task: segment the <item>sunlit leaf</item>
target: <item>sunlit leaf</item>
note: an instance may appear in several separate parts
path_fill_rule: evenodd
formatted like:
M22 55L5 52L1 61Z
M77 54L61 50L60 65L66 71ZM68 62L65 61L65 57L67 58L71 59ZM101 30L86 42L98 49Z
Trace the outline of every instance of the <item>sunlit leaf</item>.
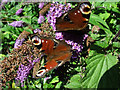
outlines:
M109 18L110 14L111 13L101 13L100 16L101 18L106 20L107 19Z
M54 83L59 82L59 79L57 75L55 78L54 77L50 83Z
M55 86L50 83L48 84L49 83L45 83L43 86L43 88L53 88Z
M56 88L60 88L60 87L62 83L61 81L58 83L57 84L55 87Z
M117 57L115 56L110 55L112 54L103 55L105 54L99 54L94 56L90 58L89 57L86 61L87 65L87 76L83 79L82 86L85 88L97 88L99 82L104 73L116 64L117 64Z
M100 23L104 25L108 30L109 28L109 27L105 21L100 17L98 15L92 14L91 13L90 20L89 22L95 25L96 25ZM96 22L97 22L97 23L96 24ZM99 26L100 25L98 25L98 26Z

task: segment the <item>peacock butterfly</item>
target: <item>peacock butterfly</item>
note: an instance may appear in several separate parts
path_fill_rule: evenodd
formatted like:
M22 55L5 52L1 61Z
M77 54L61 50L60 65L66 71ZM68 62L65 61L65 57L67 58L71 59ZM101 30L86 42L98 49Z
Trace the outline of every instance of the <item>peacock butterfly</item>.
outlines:
M80 3L74 8L70 10L61 16L62 17L57 18L56 23L56 31L60 31L75 30L82 30L87 26L89 19L91 11L91 6L89 2L83 2L81 3Z
M45 53L43 54L47 56L46 61L47 59L47 61L44 66L40 67L40 65L39 65L41 62L38 64L37 62L36 65L34 67L33 73L33 77L35 78L39 78L44 76L46 73L55 68L59 66L60 66L67 61L69 61L72 55L71 51L71 47L66 43L64 42L66 41L57 41L59 40L44 37L40 37L36 35L33 35L31 39L34 45L38 48L39 48L42 53ZM39 66L39 70L38 68Z

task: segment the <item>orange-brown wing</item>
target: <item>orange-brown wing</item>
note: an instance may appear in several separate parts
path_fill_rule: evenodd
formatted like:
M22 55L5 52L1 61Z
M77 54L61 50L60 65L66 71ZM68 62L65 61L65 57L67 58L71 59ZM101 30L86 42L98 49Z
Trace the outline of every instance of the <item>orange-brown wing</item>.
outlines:
M87 26L89 19L91 11L90 3L87 2L85 3L86 2L79 4L77 7L69 11L67 12L69 13L66 13L61 17L57 19L56 27L57 31L61 31L74 30L82 30L83 29Z
M42 77L49 71L59 66L60 66L67 61L69 61L71 57L72 53L71 52L71 47L68 45L63 41L61 42L59 42L57 46L54 48L53 47L53 52L49 53L47 56L47 61L45 65L46 66L41 67L37 73L36 76L38 77Z

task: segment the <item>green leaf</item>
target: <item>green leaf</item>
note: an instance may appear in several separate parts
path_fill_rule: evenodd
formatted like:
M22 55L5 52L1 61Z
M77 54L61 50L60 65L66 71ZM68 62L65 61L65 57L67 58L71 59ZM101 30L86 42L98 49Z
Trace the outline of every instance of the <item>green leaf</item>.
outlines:
M82 82L82 86L85 88L97 88L99 82L104 73L116 64L117 64L117 57L115 56L110 55L112 54L103 55L105 54L98 54L96 55L91 57L86 60L87 65L86 69L87 67L87 74L85 78L84 78Z
M78 74L74 75L70 80L70 83L66 85L65 84L65 88L80 88L81 86L81 82L80 81L81 79L80 74Z
M107 1L102 4L106 9L111 10L112 8L116 8L117 6L116 2L118 1L116 0L117 1L114 0L114 2L111 0L109 0Z
M104 24L102 25L106 26L107 29L109 29L109 27L105 21L99 16L92 13L90 17L90 18L89 22L93 24L94 25L98 25L99 27L99 23ZM101 28L101 27L100 26L100 28Z
M22 18L22 21L28 24L31 24L31 17L27 18Z
M59 79L57 75L55 78L54 77L50 83L54 83L59 82Z
M120 14L120 11L115 8L112 8L112 11L117 13Z
M2 46L0 46L0 52L2 50Z
M12 19L16 19L16 21L19 21L20 20L20 16L16 15L13 15L9 17Z
M6 56L4 54L0 54L0 59L4 58Z
M116 30L120 30L120 25L116 25Z
M40 83L34 86L38 87L36 88L41 88L42 86L42 84Z
M96 40L95 45L99 46L103 48L107 48L109 45L108 41L104 40L105 41L97 41Z
M12 41L8 44L14 44L15 42L16 41Z
M16 86L14 80L12 83L12 88L19 88L19 89L21 88Z
M47 84L49 83L45 83L43 86L43 88L54 88L54 85L50 84L52 83Z
M91 14L89 22L94 25L98 26L100 29L103 29L108 36L111 36L112 35L112 32L109 30L109 27L106 22L102 18L94 14ZM105 25L103 26L103 25ZM106 26L104 27L104 26Z
M3 25L3 24L0 20L0 27L4 26Z
M94 40L98 40L100 36L99 34L91 34L92 39Z
M10 32L7 32L7 31L3 34L4 36L5 37L8 39L9 39Z
M110 23L116 24L117 20L115 19L111 19Z
M14 28L13 26L5 26L0 30L7 32L5 31L9 31L9 32L15 29Z
M33 31L27 27L24 29L24 30L31 33L32 35L33 33Z
M101 13L100 16L101 18L106 20L107 19L109 18L110 14L111 13Z
M120 48L120 42L113 42L113 47Z
M60 87L62 83L61 81L58 83L57 84L55 87L56 88L60 88Z

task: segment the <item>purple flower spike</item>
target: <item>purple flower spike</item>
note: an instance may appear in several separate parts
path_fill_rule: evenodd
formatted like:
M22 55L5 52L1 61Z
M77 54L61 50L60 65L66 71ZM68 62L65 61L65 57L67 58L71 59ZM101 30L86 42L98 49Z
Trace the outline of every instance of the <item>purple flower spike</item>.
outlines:
M15 21L9 24L10 25L14 27L23 27L24 26L23 23L25 22L21 21Z
M44 4L45 3L39 3L38 9L39 7L40 9L43 8Z
M26 66L25 66L21 64L18 69L17 73L17 77L15 78L16 82L17 85L20 80L20 82L22 87L25 85L23 84L26 79L27 78L29 74L31 69L33 68L34 64L40 60L38 57L37 59L33 60L29 60L29 64Z
M56 2L52 3L54 4L51 4L50 10L48 12L47 17L48 21L50 24L50 26L52 26L54 31L56 31L55 22L56 24L56 17L59 17L64 13L71 9L71 4L67 3L67 5L60 4Z
M44 22L45 19L44 16L40 15L38 19L38 23L41 24L43 22Z
M23 9L21 7L18 11L17 9L16 15L20 15L18 14L22 13Z
M18 81L20 80L22 88L24 85L23 84L29 73L32 68L32 65L29 64L28 66L20 65L18 70L17 73L17 77L14 79Z

